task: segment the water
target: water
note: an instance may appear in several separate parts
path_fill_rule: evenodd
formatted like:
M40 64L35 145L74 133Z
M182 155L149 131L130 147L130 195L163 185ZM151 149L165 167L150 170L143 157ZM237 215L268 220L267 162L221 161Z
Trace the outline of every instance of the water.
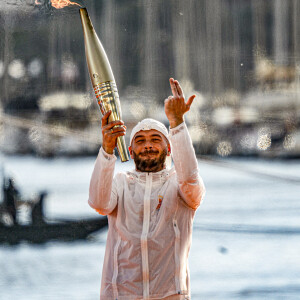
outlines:
M280 229L300 229L300 216L299 185L282 180L259 176L237 170L236 166L246 171L251 170L283 176L300 176L300 161L273 161L237 159L230 159L226 168L220 166L199 161L200 172L206 184L207 192L204 202L196 214L190 260L192 299L300 299L300 233L281 233ZM100 279L105 246L106 232L96 233L91 240L69 243L50 242L44 245L34 246L24 243L14 247L0 246L0 299L10 300L15 299L53 299L57 300L76 299L99 299ZM87 205L88 185L94 162L94 158L61 159L47 160L30 157L3 157L5 172L13 175L22 193L29 198L43 188L49 191L45 209L48 218L61 217L77 218L92 217L98 215ZM115 169L132 168L132 163L122 164L118 163ZM214 231L219 228L226 231Z

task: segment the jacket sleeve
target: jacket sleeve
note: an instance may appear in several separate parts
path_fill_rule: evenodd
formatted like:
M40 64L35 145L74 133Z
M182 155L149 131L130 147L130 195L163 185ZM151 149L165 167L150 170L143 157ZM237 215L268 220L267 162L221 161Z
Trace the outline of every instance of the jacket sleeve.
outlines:
M195 153L189 133L187 128L185 122L184 122L174 128L170 129L169 137L171 144L171 152L174 163L175 169L177 174L177 178L179 186L179 191L186 204L194 210L198 208L203 198L205 193L205 189L203 181L199 174L198 169L198 164Z
M117 157L114 155L107 154L101 147L95 163L94 168L90 182L89 191L89 195L88 204L99 213L103 215L107 215L111 213L115 208L117 204L117 188L114 180L113 180L115 164Z

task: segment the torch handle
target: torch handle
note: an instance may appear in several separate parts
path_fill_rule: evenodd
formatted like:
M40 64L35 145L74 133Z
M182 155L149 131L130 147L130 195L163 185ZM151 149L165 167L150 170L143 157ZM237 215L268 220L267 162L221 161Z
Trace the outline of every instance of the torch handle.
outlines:
M100 108L102 115L103 115L110 110L111 114L109 118L109 122L115 121L117 120L121 120L122 116L121 115L121 108L120 104L118 91L115 82L111 81L107 81L96 85L94 85L94 89L98 104ZM117 137L117 149L122 162L125 162L129 160L128 154L127 150L124 136Z

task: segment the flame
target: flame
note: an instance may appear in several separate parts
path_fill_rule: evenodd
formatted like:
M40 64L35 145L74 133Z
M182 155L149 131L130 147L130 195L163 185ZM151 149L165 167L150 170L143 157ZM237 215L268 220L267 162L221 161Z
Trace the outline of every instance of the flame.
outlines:
M54 8L59 9L63 8L70 5L76 5L81 6L81 5L75 2L72 2L68 0L51 0L51 4Z
M81 5L75 2L72 2L68 0L50 0L52 7L57 8L55 9L60 9L70 5L77 5L81 7ZM42 1L41 3L40 0L35 0L35 5L42 5Z

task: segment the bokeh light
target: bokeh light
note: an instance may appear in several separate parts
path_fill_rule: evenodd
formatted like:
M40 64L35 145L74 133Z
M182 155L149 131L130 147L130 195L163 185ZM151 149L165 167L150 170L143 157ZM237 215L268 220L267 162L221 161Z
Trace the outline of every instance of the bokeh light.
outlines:
M26 73L25 67L23 61L19 59L15 59L9 64L8 69L8 73L12 78L16 79L20 79L25 76L25 71Z
M271 133L269 128L265 127L264 127L260 129L258 133L257 145L258 149L263 150L267 150L271 145Z
M32 77L38 77L41 73L43 69L43 65L41 60L38 58L34 58L29 64L27 70L28 68L28 74Z
M200 124L197 124L197 123L190 126L189 127L189 132L193 143L199 143L201 140L205 132L202 129L200 125Z
M232 146L230 142L231 141L223 141L219 142L219 143L217 147L217 153L221 156L227 156L231 154L233 149L232 150Z
M42 97L39 101L39 106L42 111L49 111L53 109L64 109L70 107L71 107L79 109L86 109L90 106L92 102L88 100L88 96L84 93L74 93L59 92L51 94Z
M226 126L232 124L234 120L234 111L229 107L221 107L214 110L212 118L215 124L219 125L220 126Z
M70 82L74 81L79 75L79 71L77 66L73 61L72 59L65 59L62 61L61 72L61 73L63 81Z
M286 135L284 139L283 146L286 150L290 150L294 148L295 148L296 144L295 140L293 136L294 135L289 134L287 135Z

